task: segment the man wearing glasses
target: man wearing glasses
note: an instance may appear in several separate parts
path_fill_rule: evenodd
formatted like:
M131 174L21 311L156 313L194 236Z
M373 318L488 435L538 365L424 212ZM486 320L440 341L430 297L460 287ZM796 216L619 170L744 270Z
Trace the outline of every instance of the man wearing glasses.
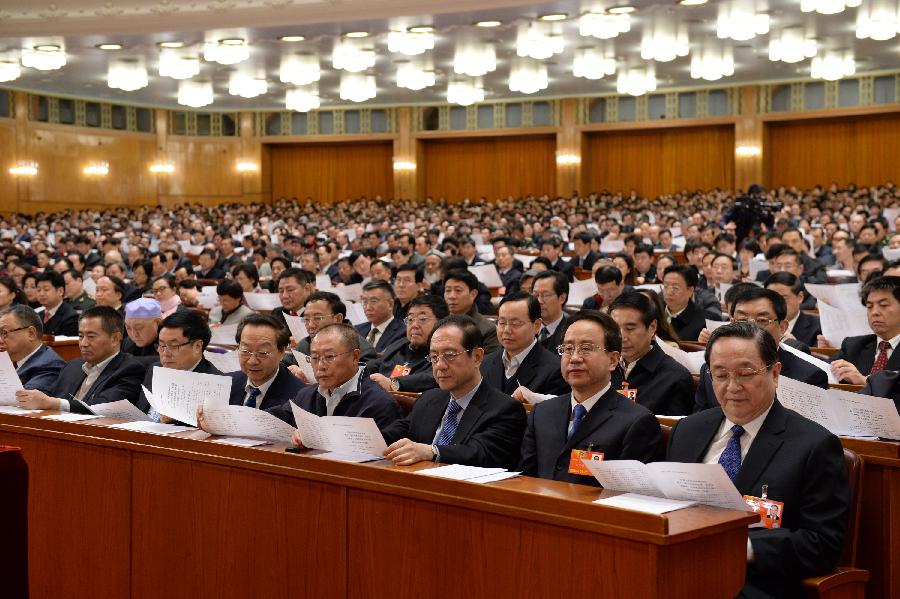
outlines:
M406 328L403 322L393 316L394 306L396 299L395 292L389 283L381 280L373 280L363 286L361 301L368 322L354 327L362 338L375 347L376 352L383 353L387 347L399 340L405 338Z
M43 335L41 317L31 308L24 305L14 305L0 312L0 350L8 353L18 376L25 389L35 389L48 393L54 385L61 370L66 366L66 362L51 348L42 343Z
M766 330L772 337L781 343L789 323L787 319L787 305L783 297L774 290L755 287L746 290L736 297L731 309L732 320L738 322L749 321ZM823 388L828 388L827 374L822 370L803 360L779 346L778 353L781 366L781 375L796 380ZM710 373L710 365L705 363L700 372L700 378L695 397L694 412L718 406Z
M450 313L442 297L429 294L414 298L408 305L408 315L404 320L406 327L406 336L388 347L381 358L369 363L367 370L371 379L387 391L400 392L423 392L436 387L431 364L428 360L428 339L436 323Z
M161 305L155 299L141 298L125 304L125 327L127 335L122 344L122 351L132 355L141 363L148 366L154 364L159 359L156 347L159 325L162 319Z
M428 360L431 364L439 388L425 392L416 401L410 414L381 431L388 445L385 456L397 465L410 465L423 461L490 467L514 468L517 460L526 421L525 411L520 403L483 382L479 369L484 356L483 335L473 320L465 315L451 315L438 322L430 337Z
M538 342L550 351L555 351L561 341L568 319L563 310L568 298L569 288L569 280L565 274L553 271L545 271L535 276L532 293L539 302L540 306L542 325L537 336Z
M840 440L826 429L781 405L775 396L779 374L783 374L777 342L766 329L751 322L734 322L712 331L706 350L706 360L710 367L716 406L680 420L672 431L666 459L673 462L720 464L741 494L783 502L783 512L779 528L751 528L748 533L746 585L740 597L802 597L799 583L802 578L824 574L835 567L841 552L846 529L850 496Z
M573 392L537 404L531 412L522 446L521 459L518 469L529 476L597 486L598 482L579 461L581 456L610 460L630 459L649 462L663 458L665 451L659 423L648 409L628 399L611 386L611 375L620 360L622 341L618 326L609 314L595 311L581 311L570 319L559 348L562 373Z
M481 372L485 382L523 403L528 403L525 394L529 391L541 394L557 396L569 392L569 388L560 371L558 354L549 351L538 342L536 337L542 325L540 304L534 296L519 291L505 296L499 305L497 325L497 330L502 349L486 356L481 366Z

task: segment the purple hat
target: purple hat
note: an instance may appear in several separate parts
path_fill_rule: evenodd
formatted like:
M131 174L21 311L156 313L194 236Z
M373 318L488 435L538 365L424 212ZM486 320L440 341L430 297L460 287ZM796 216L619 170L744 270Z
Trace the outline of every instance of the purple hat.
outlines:
M125 305L125 319L136 318L160 318L162 315L161 306L157 300L150 298L140 298Z

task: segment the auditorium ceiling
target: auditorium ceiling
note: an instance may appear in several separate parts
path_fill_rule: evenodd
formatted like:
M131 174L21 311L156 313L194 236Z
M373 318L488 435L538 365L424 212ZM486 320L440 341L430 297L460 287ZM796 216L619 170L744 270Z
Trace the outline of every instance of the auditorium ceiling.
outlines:
M158 74L162 42L178 42L183 46L169 52L199 62L199 73L186 80L212 86L211 110L284 110L286 91L295 87L280 81L282 63L287 55L304 56L322 66L317 92L322 106L354 104L348 97L367 98L360 106L447 102L449 80L483 90L484 99L552 97L613 93L623 89L620 74L634 75L630 92L647 91L646 68L652 66L657 90L809 78L814 57L838 63L838 71L875 72L896 69L900 62L900 38L878 16L883 5L896 30L900 0L865 0L836 14L804 13L796 0L728 0L690 6L669 2L611 0L594 2L564 1L529 5L500 0L139 0L0 0L0 79L9 79L19 70L19 76L0 85L25 90L132 104L178 108L179 80ZM130 92L108 87L108 73L111 62L146 72L147 85ZM23 52L38 46L65 54L65 66L47 70L17 66ZM346 58L358 72L357 89L340 98L342 72L332 67L337 42L344 40L353 56ZM221 49L222 41L242 47L250 57L232 65L203 59L204 43ZM453 71L461 43L472 50L466 71L476 72L492 60L482 53L486 47L495 57L496 68L477 79ZM394 45L430 45L434 47L412 56L389 50L389 31L401 32ZM266 92L251 98L229 94L230 81L240 75L251 82L234 88L250 96L265 78ZM844 0L803 0L803 7L832 11L844 5ZM398 67L413 71L412 87L436 83L419 90L397 87ZM596 77L615 68L615 73L592 79L573 75L575 59L581 60L581 73ZM126 88L142 85L141 77L124 79ZM533 93L509 90L512 69L519 70L513 88ZM497 21L495 27L475 27L476 22ZM367 37L347 39L346 33L365 32ZM707 72L695 57L709 58ZM122 45L120 49L99 49L104 44ZM315 87L301 86L309 96Z

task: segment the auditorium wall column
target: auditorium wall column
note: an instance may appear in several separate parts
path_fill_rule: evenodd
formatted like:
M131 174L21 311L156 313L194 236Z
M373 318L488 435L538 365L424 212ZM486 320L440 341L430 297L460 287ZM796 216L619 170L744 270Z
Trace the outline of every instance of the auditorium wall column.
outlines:
M419 150L419 143L413 136L413 107L404 106L396 109L397 127L398 135L394 138L392 163L400 163L401 169L393 165L394 194L397 199L409 199L422 198L424 191L424 177L420 174L424 172L424 153ZM414 164L414 169L408 166Z
M745 86L740 89L740 112L735 124L734 172L735 176L734 184L736 189L746 190L753 183L763 184L764 168L764 154L766 150L764 143L764 125L759 113L759 86Z
M262 201L271 203L271 196L263 193L263 173L268 171L268 166L263 164L262 144L254 137L254 113L247 111L239 113L239 121L241 144L241 155L240 160L258 165L256 170L242 173L242 194L244 202Z
M578 99L571 98L560 101L560 108L559 129L557 133L556 168L557 194L563 197L569 197L574 190L580 190L582 167L582 133L578 126Z
M16 151L15 160L36 160L32 154L31 139L28 117L29 106L28 101L29 97L27 93L22 91L16 91L14 95L14 110L16 137ZM11 209L18 210L26 206L30 200L30 187L33 177L16 177L15 196L15 203Z
M169 159L167 151L168 145L168 129L169 111L158 107L154 112L155 125L157 138L156 145L156 159L157 163L168 163ZM173 176L184 176L184 173L175 173L171 174L156 174L156 203L161 203L161 196L167 193L166 181Z

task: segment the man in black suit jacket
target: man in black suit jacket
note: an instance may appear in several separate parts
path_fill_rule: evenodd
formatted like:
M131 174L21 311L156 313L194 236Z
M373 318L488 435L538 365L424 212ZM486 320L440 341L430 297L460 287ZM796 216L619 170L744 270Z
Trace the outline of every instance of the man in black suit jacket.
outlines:
M612 375L613 388L619 390L656 415L686 415L692 412L694 388L692 374L668 355L654 342L660 317L656 305L643 293L633 291L620 295L610 306L609 313L619 326L622 338L622 356Z
M882 370L866 378L866 385L860 394L892 399L900 412L900 386L897 381L900 381L900 372L893 370Z
M136 403L144 373L144 366L131 356L120 352L124 326L122 317L116 310L106 306L96 306L83 312L79 320L79 329L81 358L71 361L62 369L56 382L48 394L38 390L19 390L16 395L21 407L28 409L48 409L86 413L91 412L86 406L118 401L124 399Z
M535 297L521 291L504 297L499 306L497 328L502 348L486 356L480 367L483 380L495 388L526 404L525 390L541 394L557 396L569 392L569 388L560 371L558 353L550 351L537 342L536 336L542 325L540 317L540 304Z
M618 360L621 349L621 339L616 321L603 312L581 311L571 319L563 341L564 351L561 363L563 375L572 388L572 393L544 401L536 405L530 413L518 468L524 475L597 486L597 482L580 464L571 462L574 450L600 451L607 460L632 459L648 462L661 459L665 452L659 424L651 411L625 397L611 386L610 376Z
M569 282L574 282L574 267L573 263L562 258L563 248L563 243L561 238L555 235L551 235L543 239L541 243L541 255L547 258L550 262L552 270L561 273L566 276Z
M680 339L685 340L697 340L705 325L706 316L702 308L695 303L692 298L698 283L698 272L693 266L677 264L668 267L663 274L663 298L666 305L666 317Z
M396 301L396 295L391 285L384 281L374 280L364 284L361 300L368 322L355 326L359 335L375 347L376 352L383 353L388 346L405 337L406 333L405 323L393 316L394 305Z
M65 302L65 282L63 276L53 270L38 275L36 279L36 290L37 298L44 310L42 315L43 331L46 335L73 336L78 335L78 314L72 305Z
M51 348L43 344L41 318L32 308L21 304L15 304L0 312L0 351L6 351L12 361L24 389L36 389L47 393L52 389L61 370L66 366L66 362Z
M484 383L479 368L484 356L483 337L477 326L466 316L452 315L440 320L432 334L429 347L435 378L440 388L425 392L416 401L410 414L381 431L388 445L385 455L397 465L409 465L423 461L464 464L485 467L513 468L517 462L526 420L525 410L519 402Z
M751 528L748 532L748 557L746 583L741 597L767 597L790 598L801 596L799 583L802 578L826 573L835 567L841 553L850 502L850 496L840 440L821 426L783 407L775 397L780 368L775 340L764 330L750 323L731 323L713 331L706 352L714 377L714 389L721 407L709 409L681 420L673 429L666 459L675 462L721 464L741 494L761 497L765 491L769 499L784 503L780 528Z
M540 302L542 326L538 333L538 341L551 352L555 352L561 341L569 319L563 310L567 302L569 290L569 282L564 274L552 271L540 272L535 278L532 288L532 294Z
M583 231L576 234L573 239L575 254L571 261L576 267L586 271L591 271L594 264L601 257L600 253L591 250L591 244L593 237L590 233Z
M833 355L831 365L833 374L839 381L854 384L865 384L867 377L883 369L900 370L900 352L895 351L900 339L900 277L890 276L873 278L862 287L861 294L862 303L866 306L868 324L874 334L848 337L843 340L840 351Z
M499 247L495 251L495 259L494 263L504 288L504 295L508 295L514 293L519 290L519 283L524 271L515 265L518 261L514 259L513 249L508 246L504 245Z
M198 279L224 279L226 275L225 271L217 266L217 259L215 251L210 249L203 249L198 257L198 266L195 270L195 274Z
M821 333L821 326L818 316L801 312L802 307L807 295L802 282L796 275L788 272L774 273L765 280L764 286L777 292L785 299L787 307L787 319L789 323L786 335L810 347L817 345L817 338Z

